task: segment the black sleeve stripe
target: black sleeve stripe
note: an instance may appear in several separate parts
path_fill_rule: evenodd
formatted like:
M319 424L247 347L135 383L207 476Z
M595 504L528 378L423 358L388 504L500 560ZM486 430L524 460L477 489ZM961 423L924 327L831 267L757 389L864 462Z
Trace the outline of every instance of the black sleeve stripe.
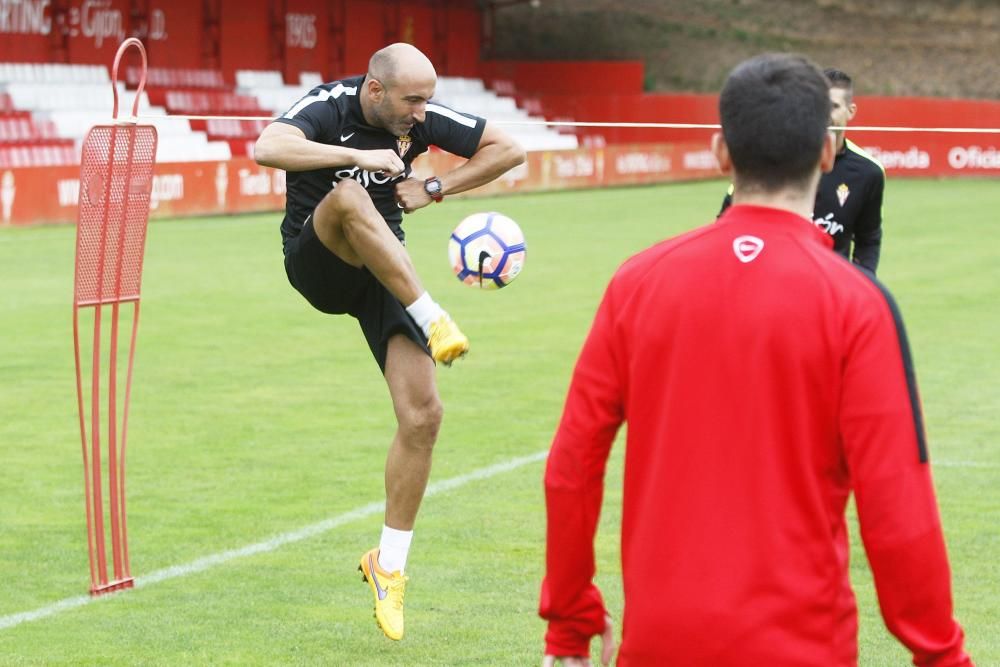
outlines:
M913 361L901 313L891 293L869 270L859 266L858 269L878 288L885 299L893 316L902 358L917 439L917 448L920 463L927 463L929 459L922 415L919 398Z

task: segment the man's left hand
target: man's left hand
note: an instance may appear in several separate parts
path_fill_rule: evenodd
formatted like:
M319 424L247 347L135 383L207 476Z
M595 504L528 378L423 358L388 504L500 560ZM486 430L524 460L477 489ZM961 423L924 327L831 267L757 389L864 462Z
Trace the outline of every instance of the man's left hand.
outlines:
M416 178L410 177L396 183L395 187L397 204L404 212L409 213L426 206L432 202L431 198L424 188L424 181Z

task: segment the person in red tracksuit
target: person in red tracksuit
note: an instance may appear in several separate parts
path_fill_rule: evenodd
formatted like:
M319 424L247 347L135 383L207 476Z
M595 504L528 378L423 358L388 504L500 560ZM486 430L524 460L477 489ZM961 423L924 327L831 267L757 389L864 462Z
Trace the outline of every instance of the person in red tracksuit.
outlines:
M829 170L835 158L827 83L821 71L800 56L771 54L744 61L729 76L719 99L722 132L712 143L723 172L733 171L735 201L717 222L656 245L628 260L611 279L579 358L545 472L548 550L539 613L548 621L544 664L588 665L590 638L603 637L602 663L609 663L615 648L611 622L594 579L593 541L601 506L606 459L618 428L627 422L621 544L625 607L618 665L841 667L857 665L857 608L849 580L846 506L852 490L885 624L922 666L972 665L953 613L949 566L933 486L911 356L899 311L885 287L831 250L830 238L810 222L820 170Z

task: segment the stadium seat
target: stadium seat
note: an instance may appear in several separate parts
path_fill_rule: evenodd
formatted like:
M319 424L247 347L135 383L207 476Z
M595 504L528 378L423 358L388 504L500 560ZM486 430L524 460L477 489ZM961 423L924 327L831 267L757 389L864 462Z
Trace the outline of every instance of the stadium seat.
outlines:
M107 83L92 83L16 82L6 85L6 91L15 107L32 111L65 109L70 110L90 109L104 112L110 118L113 99L113 95ZM124 84L118 83L119 104L132 101L130 97L126 100ZM147 95L143 94L140 98L139 109L148 109L150 105Z
M299 75L299 84L304 87L313 88L325 82L321 74L317 72L301 72Z
M231 155L252 155L254 142L269 121L261 119L216 118L201 120L149 117L169 114L203 116L247 116L266 117L278 115L325 80L319 72L300 72L297 85L286 84L280 71L239 69L235 74L236 85L227 84L220 70L154 67L147 70L146 87L138 105L144 122L155 125L161 138L157 159L162 162L228 159ZM110 121L112 101L107 67L95 65L0 63L0 145L3 149L3 164L24 166L78 163L79 144L92 126ZM557 150L577 147L577 136L528 122L541 120L537 109L519 108L513 90L489 90L481 79L443 76L438 79L435 102L506 124L504 128L528 150ZM125 68L125 83L118 83L120 115L130 114L132 98L125 87L135 91L140 71L134 66Z
M487 89L480 79L441 76L438 80L434 100L444 105L466 113L470 113L497 122L510 123L503 128L528 151L576 149L579 142L575 134L564 134L552 128L539 124L529 124L545 120L540 115L518 107L517 101L513 96L513 86L503 94Z
M19 83L38 83L59 84L63 83L90 84L107 84L110 80L107 69L101 65L66 64L60 63L8 63L0 63L0 82Z
M236 72L237 88L238 93L254 97L257 101L260 108L273 116L280 115L299 99L307 94L317 83L310 84L302 82L304 76L306 81L319 81L320 77L319 73L304 73L300 75L300 83L296 85L288 85L284 84L281 73L276 71L261 71L243 70Z
M29 117L19 118L0 118L0 144L29 143L43 143L59 137L55 124L48 120L36 120Z
M11 98L6 92L0 92L0 114L4 114L4 115L17 113L16 111Z
M227 140L236 139L256 139L267 125L269 121L261 120L225 118L196 121L192 121L192 129L205 131L210 138Z
M44 145L6 145L0 144L0 168L35 167L43 167L73 165L78 164L80 159L79 149L72 140L65 140L61 142Z
M10 167L79 165L79 146L92 126L111 122L113 97L106 70L99 66L34 65L15 63L0 63L0 77L9 82L0 96L0 165ZM228 141L211 141L205 132L193 132L189 120L182 118L151 118L166 115L166 109L150 105L149 96L144 92L139 101L140 114L146 117L141 122L156 126L159 137L158 162L217 160L228 160L232 154ZM193 70L178 70L181 74L160 73L162 80L184 83L201 83L205 86L180 98L190 105L183 113L261 113L254 99L216 90L222 75ZM127 94L124 83L118 83L120 117L130 116L134 92ZM248 136L253 127L240 130Z
M477 94L486 92L485 86L482 80L469 78L440 76L438 79L436 90L436 95L440 97L452 94Z
M232 155L237 156L253 155L252 146L269 121L263 120L224 118L191 121L191 128L197 131L204 131L210 141L223 141L229 144Z
M147 71L146 89L161 88L180 88L213 89L222 90L228 88L221 71L210 69L194 69L151 67ZM134 88L138 85L140 73L139 69L135 67L129 67L126 71L126 82L130 88Z
M224 91L193 91L171 90L166 92L165 105L170 113L194 115L265 115L265 111L260 107L256 98L252 96Z
M208 141L206 134L202 132L192 132L188 134L171 137L169 141L158 141L157 156L157 163L199 161L223 161L228 160L233 156L228 142L219 141Z
M253 157L254 153L255 140L239 139L233 139L226 142L229 144L231 153L234 157Z
M269 88L277 88L284 85L284 81L280 72L276 71L238 70L235 72L236 77L236 85L238 89Z

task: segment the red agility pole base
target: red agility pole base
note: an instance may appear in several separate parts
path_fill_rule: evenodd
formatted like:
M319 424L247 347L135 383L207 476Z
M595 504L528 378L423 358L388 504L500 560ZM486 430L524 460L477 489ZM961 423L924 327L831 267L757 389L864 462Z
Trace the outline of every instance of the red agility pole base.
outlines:
M141 275L157 142L156 128L118 120L117 76L121 58L130 45L138 47L142 60L142 75L132 110L133 119L137 114L139 99L145 83L146 55L141 41L131 38L122 43L115 57L112 75L114 94L113 124L92 127L82 146L73 315L73 328L78 404L84 468L86 513L92 596L132 587L128 556L125 497L125 458L128 410L139 310ZM102 315L110 305L110 338L108 344L106 432L107 501L105 505L101 441ZM81 365L80 310L93 308L93 335L91 355L90 411L86 411ZM119 309L122 303L132 303L133 308L124 397L120 400L118 394ZM111 539L112 575L109 579L105 524L106 512Z

